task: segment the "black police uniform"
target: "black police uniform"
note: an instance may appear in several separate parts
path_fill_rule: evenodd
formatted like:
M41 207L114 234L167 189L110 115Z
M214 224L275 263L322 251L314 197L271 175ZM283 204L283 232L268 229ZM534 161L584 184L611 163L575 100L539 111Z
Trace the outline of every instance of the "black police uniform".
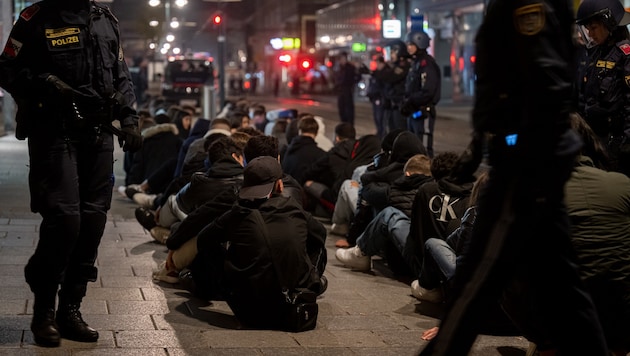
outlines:
M482 154L482 137L488 137L489 180L477 200L477 218L469 245L457 265L453 283L454 298L450 299L437 336L421 351L420 355L465 355L474 342L485 313L498 301L510 281L517 277L530 292L531 309L523 310L547 329L554 346L564 355L608 355L601 327L592 301L584 290L575 264L576 260L569 235L569 222L564 202L564 184L568 179L581 144L578 135L569 128L569 116L572 106L572 81L574 77L573 17L572 0L493 0L488 3L486 15L476 37L476 53L477 89L472 118L475 139L466 154L461 157L457 172L460 180L470 177L479 165ZM510 60L506 60L505 53L510 53Z
M608 148L613 169L630 176L630 40L625 40L615 43L606 43L589 49L581 84L582 91L580 98L578 110L587 122Z
M379 73L375 73L375 77L385 83L384 94L384 102L383 106L384 112L384 118L387 122L388 132L398 129L407 129L407 123L406 118L400 112L400 107L404 98L405 90L405 84L410 65L406 57L400 58L387 64L383 71Z
M416 134L425 145L429 156L433 158L433 137L436 115L435 105L439 102L441 95L441 72L434 58L425 51L419 48L413 56L409 71L406 78L405 87L405 98L401 108L401 112L407 119L407 129ZM425 132L425 121L427 121L427 127ZM426 141L423 139L426 134Z
M34 4L22 11L12 30L0 59L0 85L12 95L18 106L16 137L20 139L28 138L30 164L29 181L32 211L40 213L42 218L38 247L25 268L26 281L35 295L34 315L32 327L36 342L56 347L59 336L50 319L54 313L56 293L59 287L59 308L56 319L62 336L79 341L96 341L98 333L84 324L78 311L88 281L96 281L97 269L94 265L110 206L114 182L113 167L113 133L104 130L117 118L126 131L137 129L137 116L132 106L135 100L128 70L124 60L119 38L117 20L106 7L88 1L46 0ZM50 79L55 82L64 81L66 85L56 89ZM69 324L59 317L73 318Z

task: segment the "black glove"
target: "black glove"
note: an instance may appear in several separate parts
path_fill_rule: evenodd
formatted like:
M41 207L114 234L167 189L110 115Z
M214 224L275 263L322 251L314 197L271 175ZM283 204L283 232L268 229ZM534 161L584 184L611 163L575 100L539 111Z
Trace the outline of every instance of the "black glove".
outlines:
M476 180L474 174L477 170L483 158L483 134L474 131L471 141L459 158L450 176L454 181L461 184L462 183L472 182Z
M120 130L125 134L123 139L123 137L119 135L119 143L123 149L124 152L130 151L131 152L135 152L141 149L143 141L142 137L138 130L137 126L125 126Z
M405 99L402 103L400 109L401 114L406 117L410 116L414 112L414 108L410 101L407 99Z
M50 75L46 76L46 81L52 85L58 93L60 93L63 97L70 98L71 98L74 92L71 86L70 86L55 75Z

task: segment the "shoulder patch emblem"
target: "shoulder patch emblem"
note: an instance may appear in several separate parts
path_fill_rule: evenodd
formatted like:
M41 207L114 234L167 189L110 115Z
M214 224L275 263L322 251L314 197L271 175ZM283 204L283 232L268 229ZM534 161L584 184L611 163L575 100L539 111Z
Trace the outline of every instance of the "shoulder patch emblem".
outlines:
M40 8L39 5L36 4L29 7L23 11L22 12L20 16L20 17L26 21L28 21L38 12Z
M627 75L624 77L626 85L629 87L630 87L630 75Z
M9 58L15 58L18 54L22 46L22 43L13 38L9 38L7 42L3 51L3 55L4 55Z
M520 7L515 10L513 16L514 24L516 29L520 34L529 36L534 35L541 31L545 24L545 14L543 4L539 3Z
M623 44L618 47L622 50L621 51L626 55L629 55L630 53L630 44L626 43Z

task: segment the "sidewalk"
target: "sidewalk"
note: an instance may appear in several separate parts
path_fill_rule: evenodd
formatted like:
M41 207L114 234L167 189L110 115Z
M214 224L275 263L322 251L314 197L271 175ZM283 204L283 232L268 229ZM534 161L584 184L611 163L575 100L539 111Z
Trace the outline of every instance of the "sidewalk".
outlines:
M205 355L414 355L426 343L419 338L422 332L438 323L439 306L420 302L411 296L408 281L395 280L381 260L375 260L373 272L368 273L356 272L341 266L334 258L336 236L328 235L328 265L325 273L329 281L329 288L319 300L320 313L316 330L300 333L254 330L240 330L228 306L223 302L209 303L195 298L177 285L157 284L152 281L151 273L166 257L166 247L153 242L151 237L133 218L134 203L115 192L105 233L100 247L98 260L99 276L96 283L90 283L82 309L85 320L99 331L101 339L95 344L80 343L64 340L58 349L44 349L35 345L29 328L32 310L32 294L24 281L23 268L35 248L40 217L29 210L27 142L16 140L10 132L0 140L0 260L0 355ZM529 343L521 336L483 336L479 338L470 355L524 355ZM116 148L116 172L122 172L122 151Z

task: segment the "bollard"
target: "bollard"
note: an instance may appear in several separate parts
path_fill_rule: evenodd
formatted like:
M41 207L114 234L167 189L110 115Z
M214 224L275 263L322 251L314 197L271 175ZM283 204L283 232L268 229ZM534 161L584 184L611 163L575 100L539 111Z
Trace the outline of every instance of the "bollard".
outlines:
M215 118L216 112L215 102L216 102L215 94L215 90L213 86L205 85L203 88L202 109L203 117L211 120Z

